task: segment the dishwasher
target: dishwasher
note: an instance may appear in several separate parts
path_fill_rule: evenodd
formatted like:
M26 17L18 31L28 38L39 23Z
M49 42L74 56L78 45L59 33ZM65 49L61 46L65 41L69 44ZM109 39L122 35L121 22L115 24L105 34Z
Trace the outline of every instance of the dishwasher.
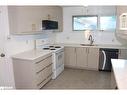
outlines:
M100 47L99 54L99 71L111 71L112 67L111 63L111 59L118 59L118 54L119 50L117 49L101 48Z

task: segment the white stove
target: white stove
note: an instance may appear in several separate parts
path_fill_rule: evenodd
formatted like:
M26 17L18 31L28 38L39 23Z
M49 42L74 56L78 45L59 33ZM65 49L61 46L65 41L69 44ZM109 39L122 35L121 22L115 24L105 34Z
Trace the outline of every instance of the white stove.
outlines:
M53 61L52 70L53 74L52 79L56 79L58 75L60 75L64 69L64 47L62 46L46 45L41 48L44 50L51 50L52 52L52 63Z

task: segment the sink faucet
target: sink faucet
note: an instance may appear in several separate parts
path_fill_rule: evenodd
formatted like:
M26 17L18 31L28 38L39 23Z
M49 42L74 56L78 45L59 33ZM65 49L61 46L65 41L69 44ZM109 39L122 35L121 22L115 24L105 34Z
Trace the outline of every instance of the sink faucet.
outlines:
M92 35L89 35L88 41L89 39L90 41L90 45L92 45L94 41L94 38L93 40Z

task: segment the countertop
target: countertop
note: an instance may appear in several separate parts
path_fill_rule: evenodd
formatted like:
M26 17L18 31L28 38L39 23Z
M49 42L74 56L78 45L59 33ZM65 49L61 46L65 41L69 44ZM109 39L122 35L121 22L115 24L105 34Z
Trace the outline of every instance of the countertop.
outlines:
M26 51L12 56L13 59L17 59L30 60L34 60L41 57L46 56L48 56L52 54L52 52L47 50L46 51L41 49L39 49L33 50L35 49L27 51Z
M111 59L112 63L112 66L115 78L118 89L127 89L127 60L121 59Z
M119 49L127 49L127 46L122 45L118 45L104 44L95 44L95 46L83 46L80 44L66 43L56 43L52 45L59 45L67 47L85 47L98 48L106 48Z

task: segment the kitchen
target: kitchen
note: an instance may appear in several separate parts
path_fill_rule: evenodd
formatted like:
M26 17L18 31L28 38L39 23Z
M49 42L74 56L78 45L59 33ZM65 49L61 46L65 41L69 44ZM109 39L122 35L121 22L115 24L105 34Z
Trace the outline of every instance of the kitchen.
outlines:
M2 80L1 85L11 88L9 89L115 89L117 86L114 79L113 72L109 72L99 71L100 59L100 49L117 49L116 57L114 58L127 59L127 54L126 39L126 31L122 30L120 23L119 18L122 13L126 13L127 6L124 6L79 6L0 6L1 21L5 22L0 24L4 29L0 31L7 31L2 34L0 38L4 43L0 42L3 44L4 52L1 56L5 57L8 64L5 64L8 69L5 73L4 77L5 83ZM42 20L56 21L59 23L51 22L58 24L58 29L47 29L42 26ZM91 22L95 20L95 23L91 25L93 30L89 30L89 26L77 28L75 23L76 18L80 23L84 20ZM102 25L104 17L113 17L112 23L116 23L116 26L110 24L110 19L105 23L110 25L106 27ZM86 19L88 17L93 20ZM36 64L41 62L41 65ZM123 35L121 32L118 31L123 31ZM107 28L109 27L109 31Z

